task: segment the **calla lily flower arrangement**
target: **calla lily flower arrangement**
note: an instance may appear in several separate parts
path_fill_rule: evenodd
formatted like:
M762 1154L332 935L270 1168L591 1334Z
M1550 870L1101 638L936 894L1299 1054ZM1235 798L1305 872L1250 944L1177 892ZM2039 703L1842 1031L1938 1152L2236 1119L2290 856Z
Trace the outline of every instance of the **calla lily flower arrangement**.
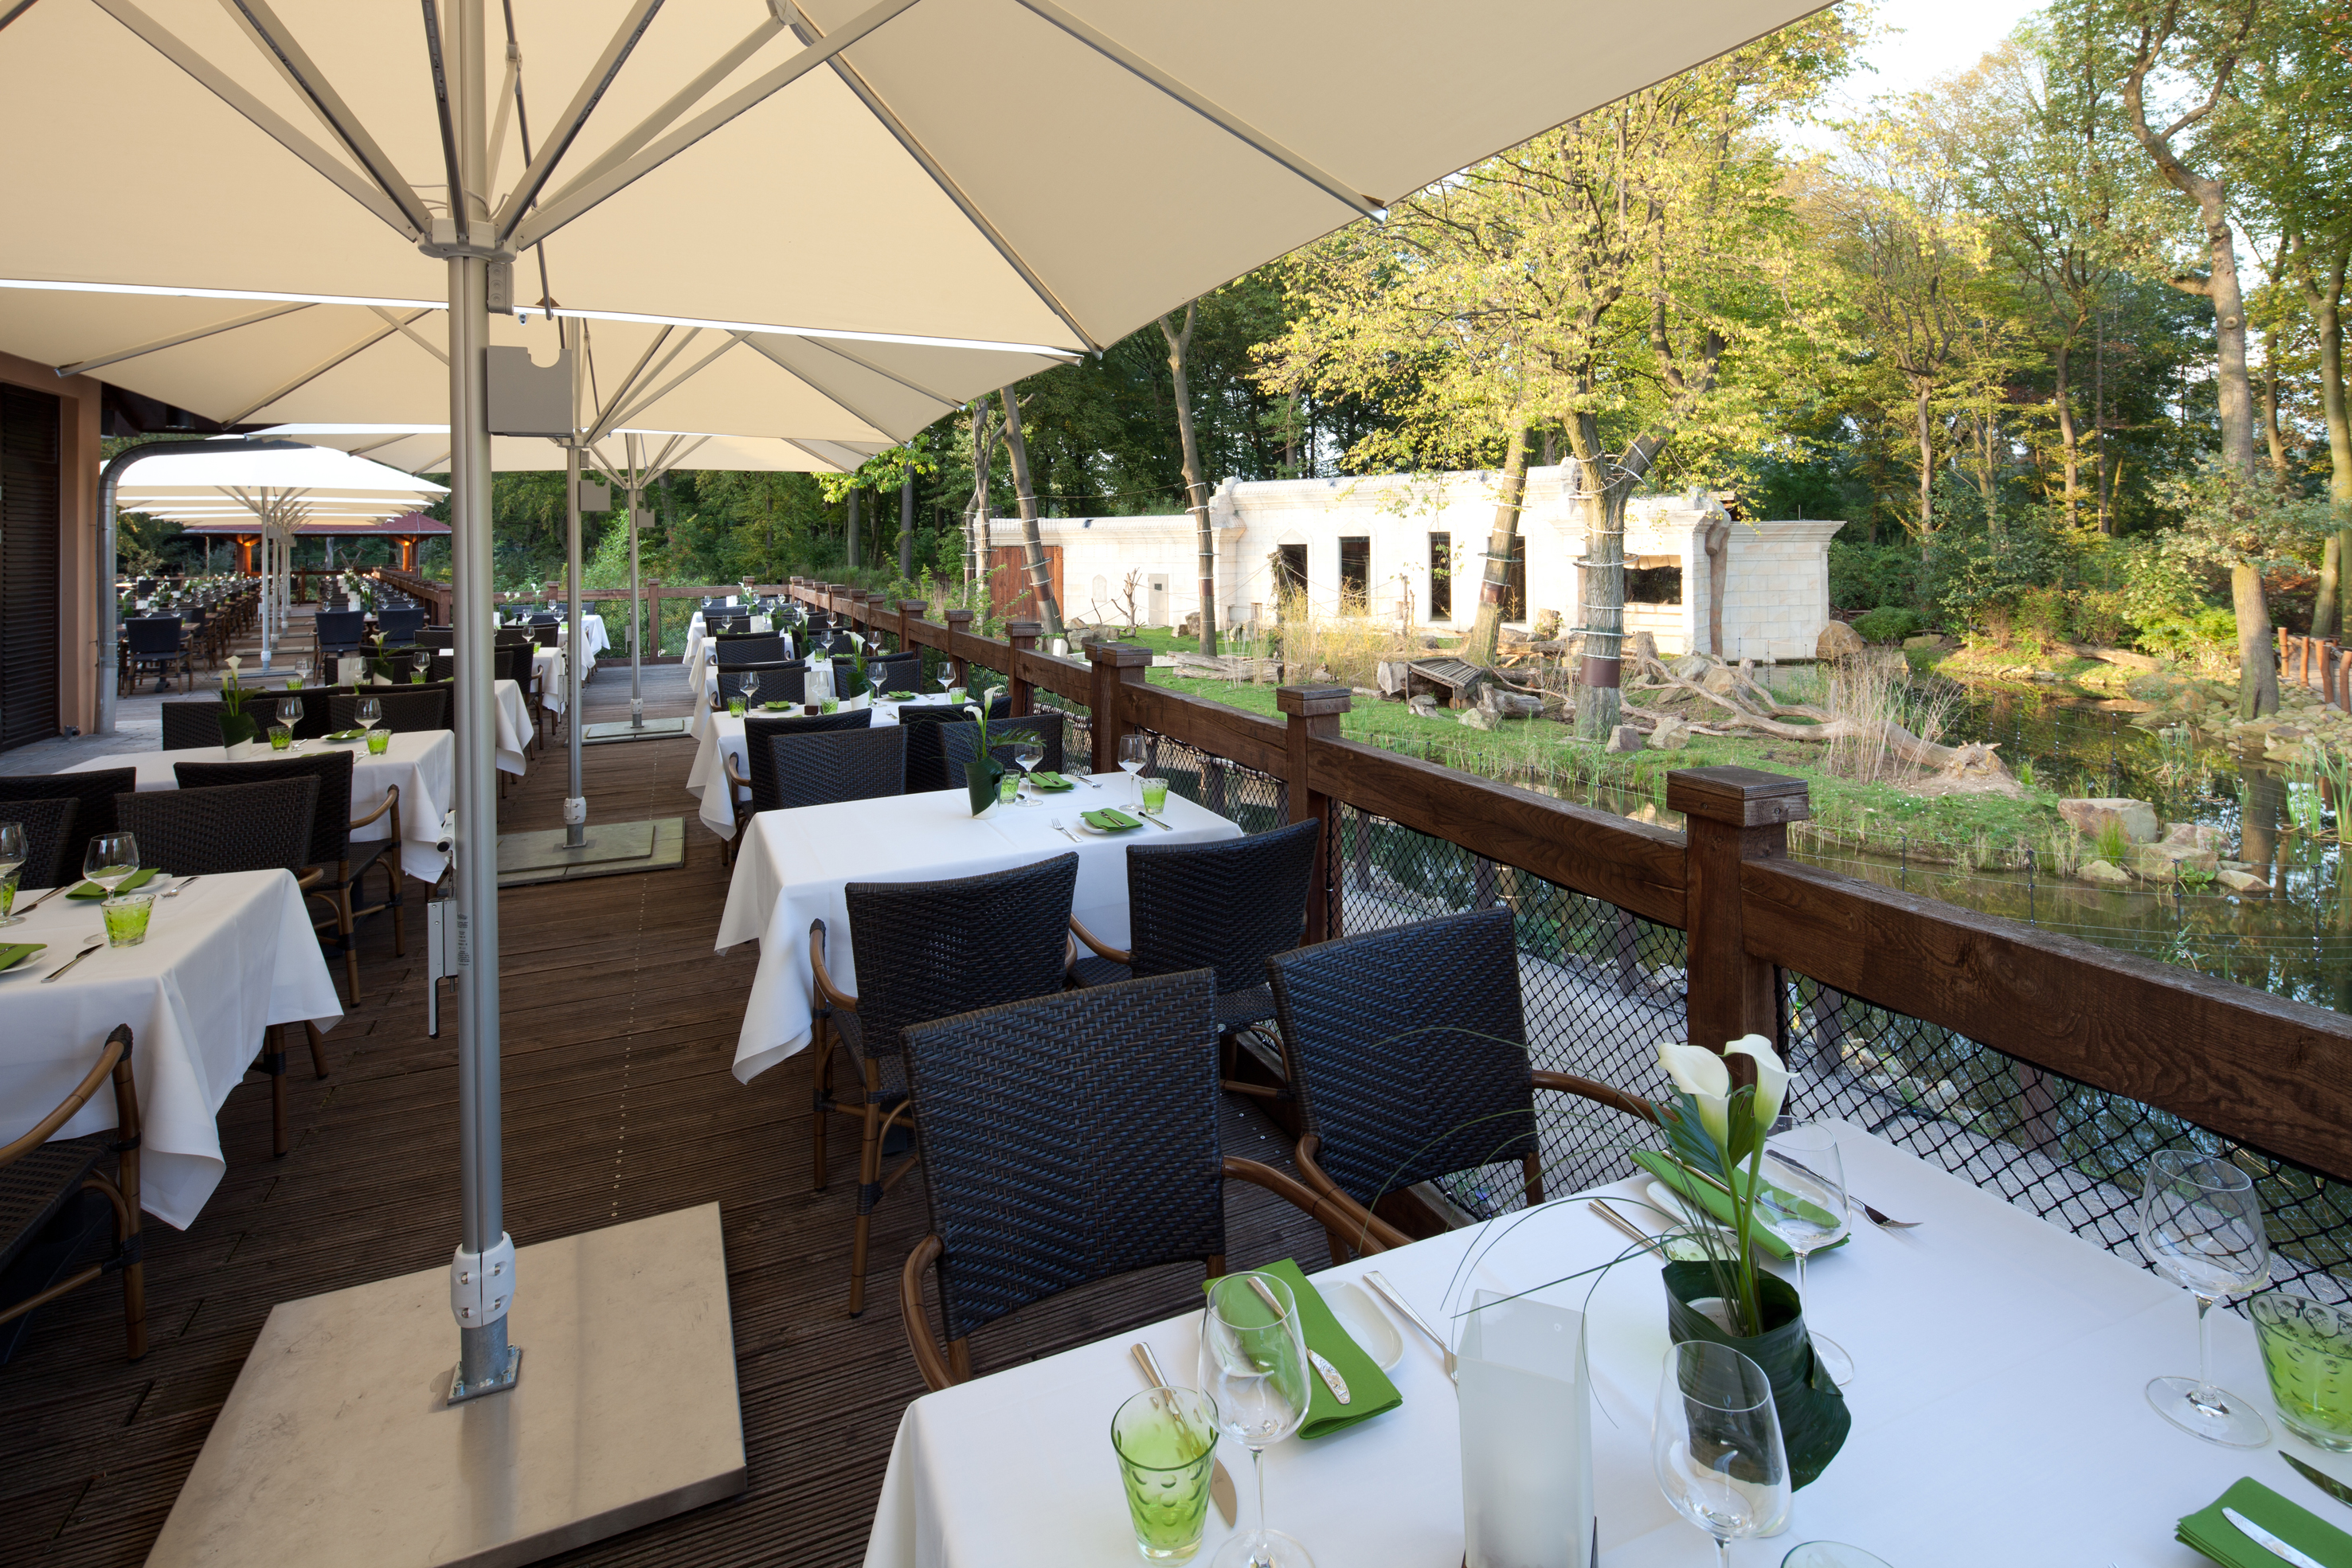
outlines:
M226 661L226 669L221 678L222 727L224 745L232 745L255 738L258 733L258 723L245 712L245 694L240 681L241 655L231 655Z
M1661 1042L1659 1061L1673 1086L1671 1097L1661 1097L1656 1105L1673 1155L1700 1179L1719 1186L1727 1197L1735 1243L1728 1260L1712 1257L1724 1302L1738 1320L1732 1330L1751 1336L1766 1330L1753 1245L1756 1201L1762 1186L1760 1167L1765 1141L1781 1112L1790 1077L1769 1040L1758 1034L1729 1042L1723 1054L1687 1044ZM1754 1062L1756 1082L1734 1088L1728 1057L1744 1054Z
M965 765L968 794L973 816L979 816L996 801L998 784L1005 770L1003 763L992 755L992 747L1019 739L1035 739L1034 730L1009 729L995 735L991 734L988 714L995 700L1006 688L999 685L987 689L978 705L966 704L964 711L976 721L978 732L974 755Z

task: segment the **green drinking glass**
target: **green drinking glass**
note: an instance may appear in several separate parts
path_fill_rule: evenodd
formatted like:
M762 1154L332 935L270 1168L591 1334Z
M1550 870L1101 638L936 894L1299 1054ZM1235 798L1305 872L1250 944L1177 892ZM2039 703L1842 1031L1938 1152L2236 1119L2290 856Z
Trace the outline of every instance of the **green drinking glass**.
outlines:
M391 732L381 730L370 730L365 737L366 749L372 756L382 756L387 754Z
M145 891L111 894L102 904L101 912L110 947L133 946L142 944L147 932L155 895Z
M728 711L732 716L740 716L745 715L747 707L746 699L739 695L728 698Z
M1020 782L1020 777L1009 772L999 778L997 798L1000 803L1012 804L1017 798Z
M291 747L293 737L290 727L283 724L274 724L269 727L268 734L269 743L273 750L286 750Z
M2290 1290L2277 1290L2255 1296L2249 1305L2279 1416L2290 1428L2317 1447L2336 1452L2352 1452L2352 1309L2326 1305Z
M1125 1401L1114 1416L1111 1432L1140 1557L1151 1562L1183 1562L1196 1554L1204 1533L1218 1433L1215 1402L1208 1395L1187 1388L1160 1388L1139 1394Z
M1163 777L1146 776L1139 779L1141 795L1141 810L1148 814L1157 815L1164 811L1168 794L1168 780Z

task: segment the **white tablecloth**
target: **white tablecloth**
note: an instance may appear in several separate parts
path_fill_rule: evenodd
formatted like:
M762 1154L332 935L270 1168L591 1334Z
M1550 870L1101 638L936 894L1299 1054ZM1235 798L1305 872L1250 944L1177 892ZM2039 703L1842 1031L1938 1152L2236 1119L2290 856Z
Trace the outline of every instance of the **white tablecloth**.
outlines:
M1851 1127L1840 1138L1853 1190L1921 1228L1891 1235L1857 1219L1853 1242L1811 1263L1807 1319L1854 1356L1850 1440L1821 1478L1798 1494L1787 1533L1732 1549L1742 1568L1767 1568L1805 1540L1845 1542L1906 1568L2016 1563L2075 1568L2210 1568L2206 1559L2173 1540L2174 1522L2249 1474L2336 1524L2343 1515L2270 1454L2215 1447L2173 1428L2150 1408L2141 1392L2150 1376L2196 1372L2195 1306L2188 1294L2136 1266ZM869 1542L866 1568L1087 1568L1135 1560L1119 1482L1106 1435L1111 1413L1139 1385L1127 1346L1148 1341L1173 1382L1196 1381L1197 1312L914 1400L903 1416ZM1279 1443L1265 1455L1270 1523L1297 1537L1321 1563L1353 1568L1453 1568L1463 1552L1457 1397L1428 1342L1399 1322L1407 1345L1393 1377L1405 1401L1398 1410L1323 1439ZM1606 1568L1690 1568L1714 1560L1707 1538L1670 1511L1652 1472L1648 1434L1667 1336L1657 1264L1641 1254L1602 1278L1549 1286L1537 1299L1588 1312L1597 1518ZM1432 1322L1444 1327L1478 1288L1528 1290L1616 1258L1627 1245L1578 1200L1522 1223L1462 1281L1452 1274L1479 1232L1462 1231L1315 1275L1318 1285L1377 1268ZM2262 1408L2284 1450L2349 1480L2352 1460L2285 1438L2272 1409L2250 1326L2233 1312L2213 1314L2217 1379ZM1225 1444L1245 1525L1255 1518L1247 1451ZM1202 1563L1223 1536L1213 1512Z
M100 948L52 985L41 982L104 930L99 907L58 894L17 925L0 932L0 941L46 943L48 950L0 975L0 1143L19 1135L61 1102L88 1071L109 1030L126 1022L133 1031L133 1070L143 1121L142 1167L142 1208L172 1225L185 1228L217 1186L225 1167L215 1117L261 1048L265 1025L309 1019L329 1028L342 1013L318 938L292 875L279 870L205 876L179 896L157 898L146 940L135 948ZM110 1083L58 1134L59 1137L85 1135L116 1124ZM20 893L19 908L37 894Z
M399 787L403 866L406 874L429 883L437 881L447 863L447 854L436 846L440 821L453 801L454 737L448 730L393 734L384 756L373 756L358 744L344 747L353 753L352 818L368 817L383 801L389 786ZM201 747L110 755L76 762L67 772L135 766L139 790L176 789L175 764L182 761L217 762L231 760L223 747ZM353 832L354 840L369 841L390 837L389 814ZM244 760L265 760L273 755L265 746ZM305 751L320 747L321 741L305 742Z
M583 635L588 657L593 659L601 652L612 646L603 617L599 614L583 611L582 618ZM569 629L568 617L558 622L559 643L568 643Z
M541 693L542 705L549 712L559 713L563 711L568 695L563 652L556 648L540 648L535 652L533 660L534 676Z
M690 669L708 657L715 657L715 644L709 639L702 612L698 608L689 618L684 653L684 662ZM756 633L767 633L773 630L770 616L757 613L751 618L751 631Z
M735 831L723 766L723 757L733 756L739 772L750 776L743 716L711 711L707 695L691 717L688 730L698 742L697 757L690 768L686 789L700 801L699 817L704 825L721 838L731 838ZM898 704L859 697L848 701L848 708L874 707L873 726L897 725ZM945 702L942 693L913 699L929 706Z
M535 732L526 696L517 682L501 678L493 684L497 707L495 766L500 770L520 776L528 770L525 750Z
M1240 837L1239 826L1171 793L1165 811L1172 831L1147 826L1120 834L1095 835L1079 824L1079 813L1105 803L1126 803L1133 798L1107 781L1098 791L1081 786L1029 808L1000 805L974 819L966 791L956 789L761 813L753 818L735 866L717 941L719 951L757 937L761 950L732 1069L743 1082L807 1046L811 1035L808 931L814 918L828 922L828 969L841 989L855 992L855 966L843 888L850 881L891 883L953 879L1013 869L1076 850L1080 858L1072 914L1110 946L1124 946L1129 934L1125 853L1128 844L1205 842ZM1049 826L1057 817L1077 841Z

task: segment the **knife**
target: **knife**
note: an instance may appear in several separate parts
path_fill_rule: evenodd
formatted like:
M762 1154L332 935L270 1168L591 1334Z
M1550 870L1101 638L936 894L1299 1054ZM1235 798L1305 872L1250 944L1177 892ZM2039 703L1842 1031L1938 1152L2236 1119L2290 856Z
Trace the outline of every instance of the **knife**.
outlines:
M1309 1361L1339 1403L1344 1407L1351 1404L1351 1396L1346 1380L1334 1364L1322 1355L1310 1348L1307 1352Z
M1236 1520L1236 1499L1234 1482L1221 1458L1213 1459L1210 1490L1212 1499L1227 1526L1231 1527ZM1149 1345L1138 1341L1132 1347L1132 1354L1148 1382L1155 1388L1171 1387Z
M2280 1456L2303 1477L2338 1502L2352 1506L2352 1488L2290 1454L2281 1452Z
M1445 1374L1451 1379L1456 1376L1457 1359L1447 1341L1403 1299L1401 1293L1376 1270L1367 1270L1361 1277L1364 1282L1411 1324L1433 1342L1442 1353Z
M2234 1510L2225 1507L2222 1511L2224 1518L2249 1540L2298 1568L2326 1568L2318 1561L2294 1547Z

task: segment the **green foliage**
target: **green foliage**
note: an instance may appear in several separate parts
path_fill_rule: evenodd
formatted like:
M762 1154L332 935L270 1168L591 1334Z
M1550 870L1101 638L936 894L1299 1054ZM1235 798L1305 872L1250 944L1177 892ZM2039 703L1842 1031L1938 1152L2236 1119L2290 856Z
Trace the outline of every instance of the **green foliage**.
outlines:
M1881 545L1845 542L1833 538L1827 547L1830 601L1833 608L1851 610L1886 606L1911 608L1917 602L1920 552L1916 545L1906 539Z
M1920 595L1948 623L1977 629L2007 625L2016 621L2021 599L2038 591L2072 589L2080 581L2076 563L2080 538L2035 507L1995 519L1976 487L1946 476L1936 488L1937 526L1922 555Z
M1852 624L1854 631L1867 641L1875 643L1895 643L1924 629L1924 621L1916 612L1906 608L1884 606L1857 618Z
M2130 842L2118 817L2109 814L2102 820L2095 840L2096 857L2120 868L2126 864Z
M2211 606L2186 615L2167 616L2140 628L2137 641L2142 651L2186 663L2203 661L2235 661L2237 643L2236 615L2228 608Z

